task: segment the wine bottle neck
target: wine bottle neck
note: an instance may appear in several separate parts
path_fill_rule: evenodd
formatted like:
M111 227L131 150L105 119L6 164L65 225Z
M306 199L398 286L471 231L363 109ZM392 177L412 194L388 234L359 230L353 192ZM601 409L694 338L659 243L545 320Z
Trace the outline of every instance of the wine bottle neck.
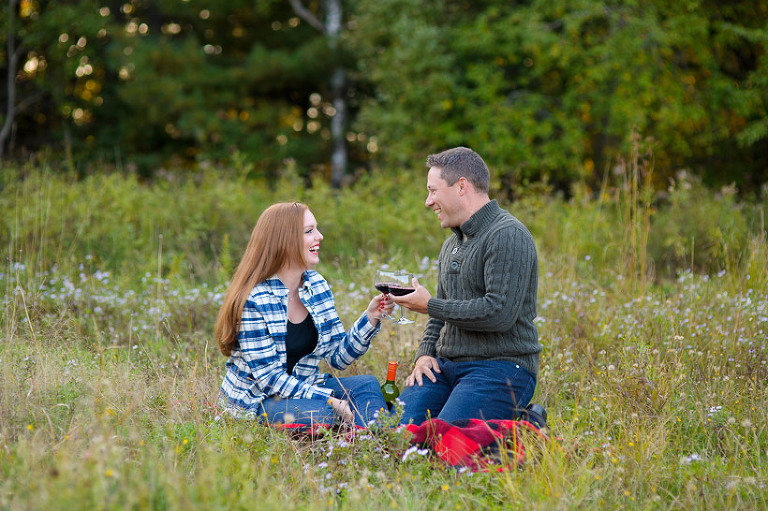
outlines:
M388 366L388 368L386 380L389 381L394 382L395 378L396 378L397 364L396 362L390 362Z

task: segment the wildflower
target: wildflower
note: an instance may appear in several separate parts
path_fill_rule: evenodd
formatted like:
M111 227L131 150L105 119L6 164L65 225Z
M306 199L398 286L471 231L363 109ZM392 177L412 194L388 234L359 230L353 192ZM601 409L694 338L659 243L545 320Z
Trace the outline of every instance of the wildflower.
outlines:
M405 451L402 457L402 461L407 461L405 460L419 448L416 446L412 446Z
M683 456L680 460L680 464L685 465L685 464L689 464L696 461L700 461L702 459L700 455L696 453L695 453L688 456Z
M419 449L418 446L412 446L406 450L402 457L402 461L406 461L411 455L415 453L421 456L425 456L429 451L428 449Z

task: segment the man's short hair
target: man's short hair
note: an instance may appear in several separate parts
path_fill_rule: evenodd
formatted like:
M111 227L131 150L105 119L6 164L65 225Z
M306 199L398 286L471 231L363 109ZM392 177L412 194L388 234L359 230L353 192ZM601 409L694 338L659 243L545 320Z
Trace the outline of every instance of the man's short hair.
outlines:
M489 188L490 174L487 166L479 154L469 148L463 147L456 147L427 157L426 164L428 168L436 167L441 169L441 178L447 182L449 186L453 185L460 177L465 177L473 186L479 192L489 193Z

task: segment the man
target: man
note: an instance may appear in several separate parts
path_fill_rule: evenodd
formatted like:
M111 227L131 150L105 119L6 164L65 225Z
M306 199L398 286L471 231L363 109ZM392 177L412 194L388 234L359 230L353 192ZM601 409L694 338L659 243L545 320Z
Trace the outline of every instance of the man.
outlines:
M448 421L470 418L488 419L515 419L530 401L534 393L541 349L535 324L538 268L536 248L531 234L521 222L489 198L489 170L482 158L469 148L458 147L428 157L427 196L425 206L436 213L442 227L453 229L453 235L444 242L439 257L438 282L435 298L414 278L415 292L401 297L392 296L393 301L413 311L429 314L429 318L416 357L415 367L405 381L406 387L400 397L404 404L402 423L420 423L429 418L438 418Z

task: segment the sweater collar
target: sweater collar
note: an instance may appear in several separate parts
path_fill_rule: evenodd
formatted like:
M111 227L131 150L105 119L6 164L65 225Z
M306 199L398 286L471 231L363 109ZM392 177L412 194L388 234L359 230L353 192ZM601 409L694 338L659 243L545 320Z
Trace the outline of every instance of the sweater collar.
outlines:
M492 199L475 213L465 222L458 228L455 227L451 229L461 238L465 235L468 237L473 237L487 228L501 211L501 209L496 199Z

